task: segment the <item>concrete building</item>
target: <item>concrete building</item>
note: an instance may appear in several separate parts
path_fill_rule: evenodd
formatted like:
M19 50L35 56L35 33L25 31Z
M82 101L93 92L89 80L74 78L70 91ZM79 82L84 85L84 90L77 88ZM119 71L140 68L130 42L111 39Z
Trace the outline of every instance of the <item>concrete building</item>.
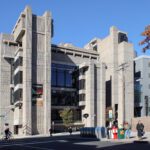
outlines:
M120 31L115 27L111 27L109 36L101 40L100 39L96 39L90 43L92 44L95 40L97 47L100 61L105 63L107 67L106 74L106 107L111 107L113 111L114 117L118 117L118 124L122 124L125 121L130 122L132 117L133 117L133 111L134 103L133 101L134 97L133 82L134 84L133 71L133 64L134 52L133 45L130 43L128 41L127 33ZM128 108L130 107L131 109Z
M33 15L30 7L26 7L20 16L11 34L0 34L0 116L0 130L3 131L4 123L9 123L11 131L15 134L23 135L34 134L46 134L50 127L57 129L62 128L62 120L60 117L59 112L65 108L70 108L73 112L73 126L91 126L105 126L108 119L117 120L120 125L125 121L130 122L133 115L134 104L133 69L133 60L134 54L133 45L128 42L127 34L119 30L115 27L110 27L110 33L106 38L102 39L95 38L86 44L84 48L80 48L76 47L71 44L61 44L57 45L51 44L52 32L53 29L51 13L45 12L43 16ZM106 114L107 107L112 112L112 116L108 118ZM87 113L87 118L83 117Z
M150 84L150 56L140 56L134 59L135 63L135 107L134 111L135 117L137 117L150 116Z

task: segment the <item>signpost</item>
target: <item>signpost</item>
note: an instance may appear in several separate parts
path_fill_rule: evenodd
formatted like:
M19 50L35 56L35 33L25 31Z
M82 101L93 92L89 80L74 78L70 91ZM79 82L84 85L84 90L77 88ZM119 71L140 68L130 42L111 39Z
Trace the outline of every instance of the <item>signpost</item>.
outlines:
M113 113L112 110L109 110L109 119L112 119L113 115L111 114Z

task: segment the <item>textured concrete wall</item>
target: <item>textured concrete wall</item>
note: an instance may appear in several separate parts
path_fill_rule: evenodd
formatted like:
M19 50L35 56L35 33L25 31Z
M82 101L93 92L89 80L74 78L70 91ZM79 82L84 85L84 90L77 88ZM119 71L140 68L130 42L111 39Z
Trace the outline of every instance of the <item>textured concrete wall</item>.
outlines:
M119 116L118 115L119 124L123 122L123 120L125 121L131 122L131 118L133 117L133 110L134 106L133 105L134 101L133 80L133 62L134 52L133 45L129 43L125 42L118 43L118 33L122 31L120 31L115 27L111 27L109 36L104 39L100 40L98 44L99 45L98 49L100 56L100 61L104 62L105 63L107 67L106 74L106 81L111 79L112 79L112 90L111 88L112 94L112 104L113 112L114 114L114 110L115 104L118 104L118 108ZM125 94L125 120L123 119L123 115L124 111L123 109L124 107L122 102L123 98L123 81L122 77L121 70L119 72L119 65L123 64L121 63L127 63L128 67L126 72L125 73L125 85L126 89ZM130 111L128 111L128 108L130 105L131 107Z
M127 63L126 68L125 67L124 72L120 71L119 80L118 79L119 83L118 93L122 93L119 96L119 101L118 101L121 107L120 108L119 112L123 112L122 110L124 109L124 114L125 119L121 118L120 119L124 121L131 122L131 120L134 114L134 83L133 60L134 55L133 46L132 44L125 42L123 42L119 44L118 49L119 56L118 57L118 64L120 65L125 62ZM124 76L125 83L124 88L125 88L123 91L123 76ZM122 101L124 93L125 91L125 97L124 95L125 101L125 102ZM124 103L124 106L121 104ZM120 117L122 116L117 116ZM124 108L122 108L123 106ZM123 75L122 74L123 72ZM132 109L129 109L130 108Z
M31 129L31 133L29 133L28 128L30 128L32 129L32 101L31 97L32 85L32 12L30 7L26 7L25 10L26 17L25 18L25 26L26 30L25 35L24 35L22 40L23 54L23 120L22 125L24 129L24 133L25 135L29 134L32 134L32 130Z
M1 34L0 39L0 115L4 117L0 117L0 131L3 132L5 123L9 123L11 131L13 132L13 126L12 126L14 122L13 121L13 113L9 106L11 105L10 96L10 90L11 76L11 72L10 59L4 58L4 56L13 56L11 55L15 52L16 48L15 46L8 46L8 44L3 43L3 40L13 40L13 35Z

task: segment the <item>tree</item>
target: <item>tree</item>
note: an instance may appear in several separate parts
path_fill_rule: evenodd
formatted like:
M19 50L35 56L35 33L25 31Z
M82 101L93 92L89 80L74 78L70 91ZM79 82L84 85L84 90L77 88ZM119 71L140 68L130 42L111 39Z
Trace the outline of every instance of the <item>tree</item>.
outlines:
M73 122L73 111L69 108L65 108L65 109L59 112L60 114L61 119L62 117L63 123L66 127L70 126Z

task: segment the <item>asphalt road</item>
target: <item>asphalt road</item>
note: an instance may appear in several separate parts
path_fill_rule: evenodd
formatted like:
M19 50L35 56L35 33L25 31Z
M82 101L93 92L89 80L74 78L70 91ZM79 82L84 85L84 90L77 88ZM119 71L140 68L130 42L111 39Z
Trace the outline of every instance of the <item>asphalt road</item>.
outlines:
M147 142L136 142L136 141L132 143L125 143L105 141L99 141L94 138L83 138L77 135L73 135L71 136L60 136L40 138L36 138L20 139L10 141L4 142L6 141L0 141L0 150L135 150L150 150L150 144Z

